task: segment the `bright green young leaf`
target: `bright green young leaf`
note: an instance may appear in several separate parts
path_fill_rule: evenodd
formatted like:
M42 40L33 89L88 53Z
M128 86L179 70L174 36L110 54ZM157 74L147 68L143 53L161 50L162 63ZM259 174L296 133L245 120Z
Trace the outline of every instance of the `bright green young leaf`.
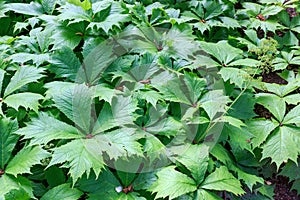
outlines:
M75 188L74 187L73 189L69 183L65 183L65 184L60 185L53 188L46 192L41 198L41 200L57 199L72 200L76 200L80 198L80 196L84 193L79 190Z
M11 154L17 142L19 137L17 135L13 134L18 128L18 125L16 121L14 121L7 119L4 118L0 120L0 142L1 146L0 151L0 168L3 169L11 157L12 156Z
M61 163L66 163L62 166L69 168L69 173L72 178L73 186L80 177L85 173L89 176L91 169L94 171L97 176L98 176L104 166L104 162L102 156L102 152L93 150L92 148L100 148L95 145L94 140L90 139L78 139L70 142L54 149L54 153L53 153L51 161L48 166L49 167L53 165Z
M281 164L289 159L296 163L297 161L298 155L300 151L299 145L300 139L299 133L300 129L297 127L293 127L283 126L278 128L277 128L263 146L262 157L262 159L269 157L270 157L272 161L276 164L277 168L278 169Z
M197 189L196 198L199 200L221 200L222 198L215 194L216 193L210 192L208 191L203 189L199 189L198 191Z
M195 181L186 175L180 172L176 171L174 166L170 166L162 169L161 171L157 172L157 176L158 178L157 180L148 190L154 193L157 193L155 198L164 198L169 197L169 199L174 199L180 196L194 191L198 189L197 188Z
M78 130L74 127L56 119L55 118L50 116L45 113L40 113L38 117L39 118L33 118L31 122L27 124L27 126L16 131L16 134L24 136L24 139L31 139L30 144L31 145L42 144L44 145L53 140L62 139L71 139L80 138L83 136L79 134L78 135Z
M4 94L5 97L25 85L32 82L38 82L36 81L44 76L40 73L44 72L44 69L42 68L38 68L30 66L22 66L24 67L20 67L11 79L10 82L6 88Z
M6 168L6 173L14 175L16 178L18 174L29 173L31 173L30 170L31 167L36 164L41 164L41 160L45 158L50 156L51 154L46 151L39 146L28 146L19 151L8 164Z
M39 100L43 99L44 98L42 95L34 93L26 92L25 93L21 93L15 94L10 95L3 100L3 102L7 104L7 106L14 108L16 111L21 106L27 109L29 109L28 108L33 110L36 112L38 112L38 108L40 104L39 105Z
M245 192L242 188L240 183L228 170L225 166L220 166L222 167L217 168L214 172L209 175L208 176L201 185L200 187L204 189L218 190L221 191L225 190L226 191L231 192L236 195L241 195L245 193Z
M68 2L75 5L82 7L84 10L88 10L90 9L92 5L90 0L82 0L84 1L78 0L67 0L67 2Z

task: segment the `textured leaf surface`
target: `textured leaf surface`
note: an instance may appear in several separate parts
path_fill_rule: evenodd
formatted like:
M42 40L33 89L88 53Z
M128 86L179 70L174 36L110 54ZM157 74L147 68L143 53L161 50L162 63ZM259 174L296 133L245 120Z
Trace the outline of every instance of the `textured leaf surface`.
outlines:
M60 185L53 188L46 192L41 198L41 200L57 199L74 200L81 198L79 197L84 193L79 190L75 188L71 188L71 186L69 183L65 183L65 184Z
M225 166L220 166L222 167L217 168L214 172L207 177L201 185L201 188L215 190L223 191L223 190L234 193L236 195L240 195L245 193L241 186L240 182L231 174Z
M78 139L70 142L55 149L52 157L51 161L48 166L49 167L53 165L61 163L66 163L62 166L69 168L69 173L73 180L73 186L79 178L85 173L89 175L92 168L95 173L98 176L101 170L104 166L104 164L101 151L95 151L101 147L95 146L94 140L90 139Z
M0 153L1 157L0 158L0 165L1 169L5 169L4 168L11 156L11 154L17 142L19 137L13 133L17 130L18 126L17 122L5 118L0 120L0 145L1 143Z
M51 141L53 140L60 139L70 139L79 138L83 136L79 134L78 135L78 130L74 127L69 125L50 116L45 113L40 113L38 117L39 118L33 118L32 120L27 126L16 131L16 134L23 135L25 139L31 139L30 144L30 145L41 144L46 144Z
M17 71L11 79L10 82L6 88L4 94L4 96L6 96L10 94L16 90L29 83L34 82L35 82L42 77L44 76L41 73L45 70L42 68L37 68L29 66L23 66L25 67L20 67L19 71L18 69Z
M263 146L262 157L262 159L269 157L270 157L275 164L276 164L277 168L285 161L289 159L295 162L296 163L297 162L297 158L300 151L299 145L300 139L299 131L300 131L298 127L293 127L284 126L277 128L267 141Z
M186 175L177 171L176 171L174 166L164 167L161 171L160 170L157 174L158 180L148 189L151 191L158 194L156 194L156 198L162 198L169 197L169 199L175 199L175 198L187 193L197 190L197 188L196 184L193 179L190 178Z
M17 154L9 163L6 168L6 173L16 176L19 174L27 173L31 173L30 170L31 167L36 164L41 164L41 160L45 158L50 156L51 154L44 150L39 146L29 146L25 148L24 148L20 151Z
M21 93L9 95L7 98L5 98L3 102L5 102L8 106L14 108L16 111L21 106L27 109L29 109L28 108L33 110L36 112L38 112L38 108L40 104L39 105L39 100L43 99L44 98L42 95L28 92L24 92L26 93Z

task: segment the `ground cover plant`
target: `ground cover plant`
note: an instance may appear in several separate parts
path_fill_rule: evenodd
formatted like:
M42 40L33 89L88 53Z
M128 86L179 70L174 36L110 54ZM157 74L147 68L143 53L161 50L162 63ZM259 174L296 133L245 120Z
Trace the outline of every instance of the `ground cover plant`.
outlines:
M249 199L299 199L300 189L300 77L299 73L300 57L299 43L300 29L300 3L295 0L262 0L258 1L214 0L192 1L178 0L125 0L121 1L105 0L8 0L0 2L0 144L0 199L10 200L43 199L135 200L168 199L190 200Z

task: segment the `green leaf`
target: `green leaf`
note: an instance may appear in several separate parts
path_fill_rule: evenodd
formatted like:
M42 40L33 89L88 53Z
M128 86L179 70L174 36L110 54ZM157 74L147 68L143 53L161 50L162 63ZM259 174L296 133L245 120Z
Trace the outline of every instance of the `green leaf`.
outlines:
M283 124L289 124L300 123L300 105L298 105L288 112L288 113L285 117L283 121Z
M45 158L50 156L51 154L44 150L39 146L29 146L24 148L20 151L17 154L8 164L6 168L6 173L11 174L17 177L18 174L29 173L31 173L30 170L31 167L36 164L41 164L41 160Z
M194 191L198 189L197 188L196 184L193 179L189 178L187 175L183 174L182 173L175 170L175 166L170 166L164 168L157 173L158 180L157 178L157 180L148 190L154 193L157 193L155 197L156 198L164 198L169 197L169 199L174 199L180 196Z
M36 2L31 2L30 4L20 3L11 3L6 5L6 8L9 10L13 11L17 13L28 15L38 16L44 14L43 8L42 8L41 4L40 4Z
M298 153L299 155L300 150L299 146L300 138L299 133L300 129L297 127L291 127L283 126L278 128L277 128L263 146L262 157L262 159L269 157L270 157L272 161L276 164L277 168L278 169L281 164L289 159L297 163Z
M222 64L228 65L231 62L236 58L240 56L241 56L242 52L241 50L233 47L226 42L228 41L220 41L217 43L215 43L201 42L201 46L204 51L209 54L213 56Z
M94 148L98 151L107 153L110 158L113 159L117 159L122 156L126 157L127 156L131 156L135 155L142 156L142 151L141 144L136 141L141 138L136 134L135 129L131 129L125 128L122 129L116 130L111 132L94 136L93 145L91 146L86 147L89 148Z
M92 5L90 1L91 0L82 0L84 1L78 0L66 0L70 3L81 7L85 10L89 10L90 9Z
M33 197L32 190L28 185L30 185L30 181L25 178L20 176L16 178L10 175L5 174L3 175L2 175L0 179L0 183L2 186L1 190L0 191L0 199L6 199L4 196L10 192L14 190L21 190L24 192L28 193L30 197ZM24 188L24 190L21 189Z
M222 90L213 90L208 92L201 98L200 102L200 106L206 111L208 115L211 120L215 118L217 113L224 113L226 110L226 104L230 102L230 99L226 96L224 95Z
M254 112L255 99L254 99L252 94L250 93L243 93L237 100L233 105L229 111L227 112L229 116L230 116L243 120L249 119L257 115Z
M241 195L245 193L245 192L242 188L240 183L228 170L225 166L220 166L222 167L217 168L214 172L207 176L207 177L201 185L200 187L204 189L207 189L221 191L225 190L226 191L231 192L236 195Z
M42 0L42 4L43 8L45 11L46 12L50 15L52 14L55 8L55 6L57 2L57 0Z
M237 86L242 89L242 88L246 87L246 86L250 79L251 78L249 74L245 71L241 69L234 68L228 67L224 67L220 70L219 74L220 73L224 81L230 80L231 85L232 83L236 85Z
M262 105L270 111L275 117L277 119L281 122L283 120L286 110L286 105L283 99L273 94L264 93L260 93L256 95L257 99L257 103Z
M25 85L32 82L38 82L36 81L44 76L40 73L44 72L44 69L42 68L38 68L30 66L23 66L25 67L20 67L11 79L10 82L6 88L4 93L4 97L8 96L10 94Z
M104 166L104 162L102 156L102 152L94 150L99 148L93 139L78 139L70 142L54 149L54 153L53 153L51 161L48 166L49 167L56 164L66 162L63 167L69 168L69 173L72 178L73 182L73 186L80 177L86 172L88 177L92 168L94 172L98 176Z
M11 157L12 152L17 142L19 137L12 132L14 132L18 129L18 125L17 121L14 121L4 118L0 120L0 145L1 143L0 153L1 157L0 158L0 165L1 169L4 169L5 166Z
M57 199L72 200L76 200L80 198L83 193L79 190L75 188L71 188L71 186L69 183L65 183L55 187L46 192L41 198L41 200Z
M49 168L45 171L45 178L47 181L48 185L52 188L61 184L65 183L66 181L66 177L64 172L63 169L59 168L55 166L53 166ZM55 174L55 176L52 175Z
M84 131L85 134L89 134L90 132L91 115L92 97L92 91L89 87L84 84L73 84L61 82L52 82L45 85L46 88L48 88L47 95L52 96L56 107L64 113L64 114Z
M197 192L196 196L197 200L221 200L222 198L215 194L215 193L207 191L202 189L198 189Z
M38 108L40 104L39 105L39 100L43 99L44 98L42 95L34 93L26 92L24 93L13 94L7 97L3 100L7 105L8 106L14 108L16 111L21 106L27 109L29 109L28 108L33 110L36 112L38 112Z
M22 64L27 62L31 60L32 60L33 63L37 65L35 66L39 66L44 63L49 61L50 57L49 58L49 54L40 54L22 53L16 53L9 57L13 63L20 63Z
M178 161L187 167L190 171L192 176L196 182L198 184L199 184L204 180L206 171L208 166L209 147L204 145L190 145L189 147L185 147L183 150L182 154L175 158Z
M57 76L58 77L65 77L73 81L77 80L76 79L76 76L80 67L81 67L81 64L79 60L76 56L72 49L69 47L65 46L55 51L49 62L53 65L50 66L50 71L54 72Z
M80 138L83 136L79 134L78 135L78 130L74 127L69 125L50 116L45 113L40 112L38 118L33 118L31 122L27 124L27 126L16 131L16 134L24 136L24 139L31 139L30 144L30 145L43 144L45 144L44 145L53 140L62 139L71 139Z
M257 147L258 147L265 142L267 138L270 134L279 124L276 122L268 120L262 119L258 119L256 120L251 120L246 122L247 128L250 133L254 135L254 138L251 139L251 142L253 149Z
M69 20L69 24L73 23L77 23L83 21L85 21L90 22L92 19L90 15L86 12L85 11L82 7L74 5L75 4L66 3L65 5L61 6L61 14L57 17L61 20Z

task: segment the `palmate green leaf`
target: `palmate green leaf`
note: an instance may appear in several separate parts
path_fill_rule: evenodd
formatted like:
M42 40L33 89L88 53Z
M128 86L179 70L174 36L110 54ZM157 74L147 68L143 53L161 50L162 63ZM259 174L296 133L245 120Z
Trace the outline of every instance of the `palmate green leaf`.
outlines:
M38 82L36 81L44 76L40 73L44 72L44 69L42 68L38 68L31 66L24 66L19 68L11 79L10 82L6 88L4 92L4 97L8 96L10 94L25 85L32 82Z
M72 188L70 184L68 183L64 183L66 184L62 184L55 187L46 192L41 198L41 200L57 199L72 200L76 200L80 198L80 196L84 193L79 190L75 188Z
M0 168L3 169L11 157L11 154L17 142L19 137L12 133L18 129L18 125L17 121L13 121L5 118L2 118L0 121L0 142L1 146L0 151Z
M7 106L14 108L16 111L21 106L27 109L29 109L27 108L34 110L35 112L39 112L38 111L39 102L38 101L44 98L42 95L34 93L26 92L25 93L21 93L15 94L10 95L3 100L3 102L7 104Z
M187 167L190 171L192 176L196 182L197 185L201 183L204 180L206 171L208 166L209 147L205 145L190 145L189 147L185 148L181 155L175 158L178 161Z
M251 142L253 149L257 147L258 147L265 142L267 138L275 128L279 125L278 122L274 121L267 120L263 119L257 119L253 120L250 120L246 122L247 128L250 133L254 135L254 138L251 139Z
M61 8L61 14L59 15L58 16L59 19L63 21L65 20L69 20L69 23L67 24L75 23L83 21L91 22L92 18L89 14L89 13L85 11L82 7L73 4L67 3L59 8Z
M157 171L157 175L158 179L157 180L148 190L152 192L153 193L157 193L155 197L156 199L159 198L164 198L168 197L170 200L176 198L180 196L194 191L198 189L197 188L195 181L186 175L182 173L175 170L175 166L170 166L164 168L158 172Z
M48 61L52 64L50 67L50 71L54 72L55 73L57 77L65 77L73 81L75 81L76 77L78 71L81 66L81 64L79 60L76 56L72 49L69 47L64 46L56 51L55 52L51 57L50 61Z
M71 120L77 125L87 134L90 132L91 115L92 97L92 91L89 87L84 84L80 84L60 82L52 82L45 85L48 90L47 95L52 97L55 103L55 106L67 116Z
M262 155L262 159L269 157L270 157L272 161L276 164L277 168L278 169L281 164L289 159L296 163L297 163L297 159L300 152L299 144L300 140L299 132L300 130L298 127L294 127L282 126L283 127L278 127L272 134L270 137L262 147L263 148Z
M89 24L87 28L88 29L93 29L96 27L97 30L102 29L106 34L115 27L121 28L121 24L125 22L127 22L131 20L130 15L124 13L125 10L124 10L119 2L118 2L112 1L114 2L108 2L108 4L106 4L111 6L105 8L110 10L106 11L109 13L108 14L107 16L103 15L95 15L94 21ZM99 4L95 6L94 5L93 11L97 13L101 10L103 10L103 8L101 4L99 6Z
M236 195L241 195L245 193L245 192L242 188L240 183L228 170L225 166L220 166L222 167L217 168L214 172L207 176L203 183L201 184L200 188L212 190L222 191L226 190L225 191L231 192Z
M38 118L33 118L31 122L28 123L26 127L19 129L15 132L16 134L24 136L24 139L31 139L30 141L30 145L42 144L44 145L53 140L60 139L72 139L84 137L82 135L78 134L78 130L74 127L56 119L53 117L46 114L47 113L40 112Z
M41 164L41 160L50 156L51 154L46 151L39 146L27 146L17 153L17 154L8 164L6 168L6 173L14 175L16 178L18 174L29 173L31 173L30 170L31 167L36 164Z
M31 4L19 3L10 3L6 5L6 8L9 10L13 11L17 13L28 15L31 15L36 16L44 14L44 12L43 8L40 3L34 2L29 3Z
M93 97L99 97L100 100L102 100L102 99L111 104L112 102L113 97L115 97L117 92L116 90L107 84L100 84L93 87Z
M132 124L135 119L134 113L137 108L137 102L135 98L134 100L132 96L125 97L121 95L118 95L114 97L113 96L112 101L110 106L108 103L105 103L99 115L96 123L93 129L93 134L96 134L104 131L114 127L121 126L128 124Z
M281 122L283 120L286 110L286 105L283 99L277 96L277 95L265 93L260 93L256 95L257 99L257 103L264 106L266 108L275 116L275 118Z
M2 187L0 191L0 199L6 199L5 196L14 191L17 190L21 191L27 195L32 198L35 198L33 194L33 190L31 186L31 184L29 180L21 176L15 177L12 176L7 174L3 174L0 179L0 183Z
M261 178L255 175L248 173L241 169L236 165L236 161L234 160L233 159L228 150L223 147L222 145L218 144L214 146L210 153L221 162L227 166L229 170L230 170L234 171L237 175L239 180L241 180L247 185L251 192L252 190L254 185L258 183L259 183L263 184L264 180Z
M48 166L49 167L53 165L61 163L65 163L63 167L69 168L69 173L72 178L73 186L80 177L85 173L86 173L88 177L92 168L97 177L104 166L104 162L102 156L102 152L94 150L101 147L95 146L94 140L90 139L77 139L54 149L51 161Z
M227 65L231 62L236 58L240 57L242 53L242 50L233 47L226 42L228 41L219 41L218 43L214 43L202 42L200 44L201 48L207 53L213 56L218 60L220 64L224 64Z

